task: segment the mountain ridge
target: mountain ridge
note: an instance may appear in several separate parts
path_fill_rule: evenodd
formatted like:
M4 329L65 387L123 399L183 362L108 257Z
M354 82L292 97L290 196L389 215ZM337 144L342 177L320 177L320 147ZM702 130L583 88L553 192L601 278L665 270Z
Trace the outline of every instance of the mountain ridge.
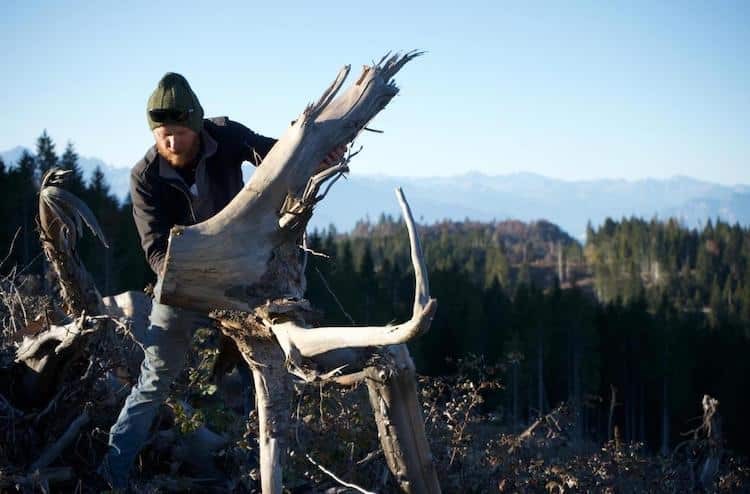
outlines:
M355 172L336 185L317 209L310 227L321 229L333 224L340 231L351 231L358 221L366 218L375 219L382 213L398 216L399 212L392 190L399 186L403 188L419 221L430 223L445 220L470 220L481 221L516 219L526 222L544 220L554 223L576 238L582 239L589 221L595 226L601 224L607 216L616 219L633 216L649 219L676 217L687 227L701 227L708 219L719 218L732 223L750 224L750 184L723 185L681 175L663 179L651 178L635 179L611 178L584 180L563 180L529 172L517 172L499 175L491 175L475 171L449 176L419 177L357 174L355 165ZM130 168L113 166L96 157L80 157L79 164L87 180L98 165L104 172L113 194L123 201L128 192ZM7 166L13 166L26 148L18 146L0 153ZM246 181L252 172L252 166L247 165L242 168Z

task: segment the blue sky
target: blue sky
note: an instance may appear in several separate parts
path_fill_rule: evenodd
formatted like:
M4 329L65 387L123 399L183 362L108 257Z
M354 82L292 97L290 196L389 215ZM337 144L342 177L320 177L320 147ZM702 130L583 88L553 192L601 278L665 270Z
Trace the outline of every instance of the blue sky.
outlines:
M685 175L727 184L750 182L750 2L423 2L377 2L373 8L362 2L19 2L6 0L0 3L0 108L0 151L19 145L31 146L45 127L61 149L70 138L81 155L95 156L117 166L132 166L153 142L145 121L145 102L164 71L178 71L187 77L209 115L227 115L264 134L277 137L308 102L316 99L344 63L357 68L391 50L425 49L428 54L406 66L396 80L403 91L371 125L386 132L362 136L363 152L353 165L353 172L395 175L451 175L475 170L490 174L531 172L564 179L667 177Z

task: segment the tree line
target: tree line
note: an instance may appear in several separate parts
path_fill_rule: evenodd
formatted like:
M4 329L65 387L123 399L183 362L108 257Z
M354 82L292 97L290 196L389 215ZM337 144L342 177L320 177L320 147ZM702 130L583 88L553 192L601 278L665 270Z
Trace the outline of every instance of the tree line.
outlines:
M607 301L621 299L625 301L645 297L653 308L665 297L678 309L689 312L702 311L708 314L711 325L715 327L726 321L750 326L750 237L747 228L719 220L708 220L702 230L684 228L674 218L665 221L630 218L618 222L608 219L597 230L588 225L585 252L586 262L595 277L598 298Z
M723 298L717 310L708 305L686 305L679 277L665 266L660 283L669 275L671 284L653 286L645 275L632 294L614 293L610 299L598 299L606 281L583 269L562 289L559 260L576 264L581 253L591 254L592 246L616 258L617 254L602 247L610 231L629 228L609 219L583 247L570 244L559 257L548 254L566 241L555 237L547 251L537 245L537 257L525 261L547 275L530 279L524 274L524 260L491 234L498 225L444 222L421 228L432 293L440 305L430 332L409 344L420 372L437 375L453 371L457 360L471 354L483 355L488 363L500 364L505 371L505 391L498 396L488 397L487 406L497 407L504 423L517 428L565 400L578 409L576 433L582 438L611 439L616 424L625 440L645 442L653 451L666 451L677 443L689 426L687 420L699 414L699 402L704 392L719 399L731 445L746 452L750 431L744 420L750 401L745 393L739 392L750 375L748 320L730 316L729 301ZM308 269L309 295L315 307L322 308L328 320L335 323L380 324L409 317L413 287L405 228L392 218L381 217L377 224L360 225L354 233L317 232L308 239L312 250L326 254L329 258L311 255ZM750 245L749 229L717 222L699 233L682 228L681 236L698 238L697 245L712 237L719 246L706 279L742 273L738 266L745 265L725 252L725 245L716 231L741 231L744 241L736 253ZM742 294L731 303L743 308L750 300ZM652 223L655 228L673 229L676 222ZM477 257L476 247L495 242L495 247L481 247L487 254ZM630 286L617 278L614 287ZM683 282L695 284L694 274ZM671 253L670 248L661 245L658 250ZM609 417L614 388L614 409ZM733 281L744 285L745 276Z
M86 234L79 244L79 253L93 276L100 291L105 295L121 292L130 289L143 289L153 278L143 257L136 229L132 219L132 207L129 196L122 202L112 194L104 174L98 166L86 181L79 164L79 157L72 142L68 142L62 154L58 154L55 143L45 130L37 140L35 154L24 151L17 163L5 163L0 158L0 208L5 214L5 219L0 226L0 246L7 250L2 256L9 255L2 268L15 267L19 275L34 275L45 277L47 271L41 249L36 223L38 212L38 194L41 177L49 168L58 167L70 170L65 187L85 202L97 217L110 245L109 249L104 248L99 241Z
M578 410L575 433L582 439L608 439L615 424L625 440L644 441L653 451L666 450L679 441L705 392L719 399L729 445L748 453L750 429L744 421L750 400L741 390L750 372L750 331L750 229L716 220L700 230L686 228L675 221L607 220L597 229L590 225L583 245L549 223L447 221L420 227L432 293L440 303L431 331L409 344L420 372L434 375L454 372L457 360L472 354L482 355L487 363L501 365L505 390L488 396L484 406L496 412L501 423L516 429L565 400ZM37 139L36 154L26 153L14 164L0 162L0 203L6 219L0 227L0 246L14 246L1 270L15 266L20 274L46 274L35 226L39 178L49 167L58 166L72 170L67 188L83 199L97 216L112 248L105 249L89 236L81 243L80 254L104 295L142 288L155 280L144 259L133 222L129 198L121 202L111 194L101 169L84 181L72 143L59 155L46 131ZM362 222L351 232L341 233L332 228L310 233L308 240L308 296L321 313L321 323L345 325L382 324L410 317L414 289L405 228L400 220L383 215L376 223Z

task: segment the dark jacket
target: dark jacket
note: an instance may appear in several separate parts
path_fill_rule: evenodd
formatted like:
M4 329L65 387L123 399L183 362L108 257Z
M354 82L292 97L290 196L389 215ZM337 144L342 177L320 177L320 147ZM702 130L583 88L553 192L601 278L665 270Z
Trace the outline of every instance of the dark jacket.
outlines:
M241 164L246 160L258 166L277 140L256 134L246 127L225 117L204 120L201 136L201 152L196 170L196 182L192 193L180 176L157 152L156 146L152 146L143 158L132 168L130 185L134 219L148 263L156 274L160 273L166 251L170 228L175 225L190 225L207 219L223 209L243 187Z

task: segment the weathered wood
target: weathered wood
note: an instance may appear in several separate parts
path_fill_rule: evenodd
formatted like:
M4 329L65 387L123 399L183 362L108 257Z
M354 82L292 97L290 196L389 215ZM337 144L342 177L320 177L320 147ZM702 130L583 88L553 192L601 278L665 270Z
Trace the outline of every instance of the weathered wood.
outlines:
M69 446L78 435L80 429L91 421L87 411L83 411L68 427L61 437L46 449L40 457L31 465L31 473L46 467L51 463Z
M234 309L249 312L269 299L288 298L302 298L304 294L304 276L295 260L301 254L298 245L316 198L308 198L309 204L301 205L305 189L320 163L332 149L351 142L358 133L399 91L391 79L401 67L420 53L410 53L403 56L392 56L371 67L365 67L356 82L336 98L350 68L345 66L317 103L309 105L281 137L245 186L223 210L205 222L187 227L174 227L171 232L162 275L160 302L197 310ZM289 212L301 218L299 222L281 221Z
M267 358L261 358L259 362L250 364L253 375L256 393L256 405L259 423L260 474L263 493L282 494L282 484L283 466L287 453L287 437L289 429L291 390L291 381L281 358L279 346L269 341L266 345L256 345L255 357L261 352L268 353Z
M94 235L100 239L105 248L109 246L95 217L86 204L73 194L57 186L65 181L65 177L70 171L53 168L46 172L42 180L39 196L39 230L43 251L58 278L62 298L66 306L66 311L69 315L78 316L85 312L92 314L100 314L102 308L100 295L90 275L78 255L77 248L78 239L82 236L82 223L86 224Z
M287 438L289 431L289 419L291 411L291 381L285 365L285 358L280 346L267 334L264 338L262 325L254 326L248 319L242 325L222 323L222 331L235 342L243 357L250 367L253 375L259 426L260 475L263 494L282 494L282 485L283 465L287 452Z
M395 372L390 375L381 369L372 367L367 369L367 383L370 401L374 413L380 440L388 466L403 492L414 494L428 494L441 492L429 445L427 441L421 409L418 398L414 366L405 344L389 347L389 353L393 356L396 366Z
M24 337L16 352L15 363L18 379L14 387L16 397L28 406L40 406L48 401L56 393L67 374L69 368L81 355L85 344L89 336L98 330L98 322L93 323L83 316L67 324L59 326L54 325L32 337Z
M412 213L401 189L397 189L396 194L400 204L409 236L411 259L415 275L415 292L412 317L407 322L392 326L366 327L320 327L312 329L299 325L295 320L270 325L271 329L288 358L293 360L299 356L309 358L339 349L385 346L404 343L428 330L437 307L437 301L430 297L428 277L424 257ZM339 365L348 365L350 362L343 362Z
M50 483L67 481L73 478L73 469L69 467L55 467L37 470L27 475L6 475L0 472L0 487L6 488L10 488L18 486L29 489L32 489L38 486L44 486Z

